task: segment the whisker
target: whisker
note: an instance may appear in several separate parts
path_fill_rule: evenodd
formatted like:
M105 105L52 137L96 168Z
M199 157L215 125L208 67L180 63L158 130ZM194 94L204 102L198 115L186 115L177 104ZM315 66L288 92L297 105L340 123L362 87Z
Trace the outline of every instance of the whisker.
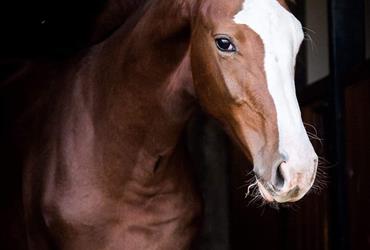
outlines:
M313 129L314 130L314 134L317 135L318 133L318 131L314 125L307 123L304 122L303 124L306 126L307 126Z
M308 44L312 45L311 46L311 50L313 51L316 51L317 47L311 35L305 32L304 35L305 39L304 40L308 42Z
M248 176L253 175L254 177L254 173L253 169L245 174L247 175L245 176Z
M315 34L317 33L313 30L306 27L303 27L305 38L305 40L309 42L311 45L311 50L314 51L317 47L312 37L309 33Z
M327 166L330 164L328 160L327 160L323 157L318 157L319 161L317 169L317 171L314 183L309 193L313 193L318 194L325 188L327 187L327 185L329 178L328 174L326 170L330 167Z
M305 128L306 126L307 135L308 135L310 139L315 140L319 142L322 149L324 146L323 141L325 140L321 138L318 135L318 131L314 125L308 123L304 123ZM313 130L313 132L308 131L307 127L308 128L309 128Z
M316 138L318 138L321 140L324 140L320 138L319 138L318 133L318 132L317 128L313 125L308 123L303 123L306 129L306 131L308 126L310 128L314 131L313 132L307 131L307 132L307 133Z
M254 177L250 178L249 180L245 181L245 183L236 189L241 189L247 187L248 187L252 184L254 183L255 179Z
M319 157L321 156L318 157L320 162L322 162L326 164L330 164L330 162L326 159L323 157Z
M255 187L258 183L257 180L256 181L248 186L247 191L245 195L245 199L246 198L251 194L251 189Z
M308 31L314 34L315 34L317 33L313 30L307 27L303 27L303 30Z

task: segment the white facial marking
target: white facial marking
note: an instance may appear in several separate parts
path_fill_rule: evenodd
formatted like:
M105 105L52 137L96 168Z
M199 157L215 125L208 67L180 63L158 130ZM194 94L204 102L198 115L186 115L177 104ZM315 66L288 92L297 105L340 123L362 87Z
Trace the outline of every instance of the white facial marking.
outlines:
M301 43L304 37L301 24L291 13L281 6L277 0L245 0L242 9L234 18L235 23L247 25L259 35L264 43L265 57L264 66L269 91L274 101L277 113L277 117L279 136L279 148L280 152L288 157L287 161L293 165L285 169L287 179L295 174L288 173L288 171L303 172L312 171L315 167L313 161L316 155L309 140L301 118L301 114L296 96L294 78L296 57Z

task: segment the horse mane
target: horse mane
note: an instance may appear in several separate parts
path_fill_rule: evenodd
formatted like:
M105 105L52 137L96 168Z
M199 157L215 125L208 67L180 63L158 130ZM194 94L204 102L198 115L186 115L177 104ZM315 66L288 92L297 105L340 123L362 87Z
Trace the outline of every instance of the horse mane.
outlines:
M92 44L97 43L103 40L115 31L119 26L123 24L132 13L140 7L146 4L149 0L108 0L100 13L97 17L95 21L94 28L91 30L93 31L90 37L90 41ZM285 2L288 7L297 4L297 0L276 0Z
M111 34L121 25L127 20L131 14L141 6L150 0L108 0L100 13L97 17L95 21L93 32L91 35L91 43L97 43L103 40Z

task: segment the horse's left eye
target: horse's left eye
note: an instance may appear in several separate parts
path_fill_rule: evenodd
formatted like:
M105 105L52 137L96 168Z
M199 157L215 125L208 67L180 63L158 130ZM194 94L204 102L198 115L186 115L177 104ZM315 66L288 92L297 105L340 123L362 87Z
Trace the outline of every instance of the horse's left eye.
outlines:
M229 38L224 37L220 37L215 39L216 45L219 50L223 52L235 52L236 50L236 49L235 45L231 42Z

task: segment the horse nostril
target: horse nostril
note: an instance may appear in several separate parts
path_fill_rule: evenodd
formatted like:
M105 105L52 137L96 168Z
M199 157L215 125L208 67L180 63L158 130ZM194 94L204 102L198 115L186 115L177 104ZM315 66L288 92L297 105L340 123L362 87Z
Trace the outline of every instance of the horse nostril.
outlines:
M284 185L284 181L285 183L284 177L282 171L282 164L280 164L277 168L276 172L275 183L275 187L279 189L283 187Z

